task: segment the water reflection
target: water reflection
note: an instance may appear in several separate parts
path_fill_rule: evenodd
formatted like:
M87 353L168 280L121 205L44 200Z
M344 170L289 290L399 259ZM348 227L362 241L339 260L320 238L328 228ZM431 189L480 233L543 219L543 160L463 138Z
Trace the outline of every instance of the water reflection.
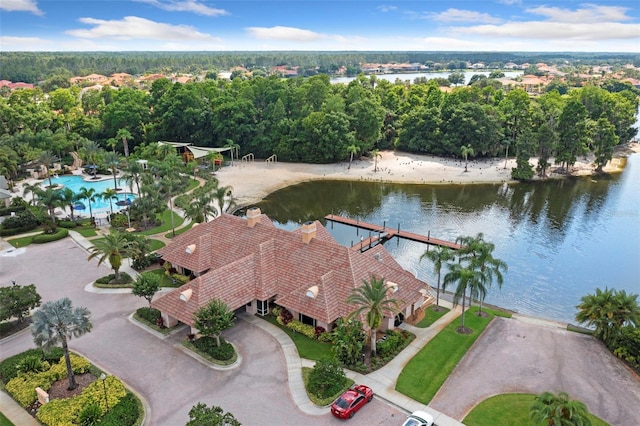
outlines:
M636 155L631 158L624 174L521 184L453 185L414 185L364 182L324 181L304 183L276 191L258 205L273 221L290 230L309 220L319 219L331 213L424 234L428 233L437 238L452 240L461 235L474 235L480 231L496 245L496 256L506 261L509 267L502 290L492 290L486 300L528 314L572 322L578 298L598 287L614 287L640 294L640 192L636 189L640 178L640 156ZM402 266L413 272L421 279L433 283L436 277L429 262L418 262L426 247L418 243L394 239L385 245ZM349 227L336 225L329 229L341 244L350 245L366 236Z

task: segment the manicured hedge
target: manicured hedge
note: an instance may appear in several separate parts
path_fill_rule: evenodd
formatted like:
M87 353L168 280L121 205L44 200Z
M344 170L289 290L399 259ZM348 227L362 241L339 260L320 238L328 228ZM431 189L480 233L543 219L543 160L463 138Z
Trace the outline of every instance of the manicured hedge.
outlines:
M111 281L115 279L115 274L111 274L107 276L102 277L96 280L95 283L100 285L104 287L116 287L119 285L123 285L127 288L133 281L130 275L125 272L119 272L119 281L116 283L111 283Z
M220 337L220 347L216 346L216 338L204 336L198 339L193 342L194 346L199 350L207 354L216 360L225 361L232 359L235 354L235 351L232 345L224 340L224 338Z
M13 212L20 212L26 210L26 206L11 206L7 208L0 208L0 216L8 216Z
M107 412L98 424L101 426L132 426L136 424L138 419L141 417L143 410L139 400L131 392L127 392L127 394L112 408Z
M161 313L158 309L146 307L142 307L138 309L137 308L136 312L138 316L151 324L157 324L159 318L161 318Z
M41 244L59 240L64 238L69 235L68 230L64 228L59 228L55 233L49 234L41 234L37 235L32 238L32 243Z

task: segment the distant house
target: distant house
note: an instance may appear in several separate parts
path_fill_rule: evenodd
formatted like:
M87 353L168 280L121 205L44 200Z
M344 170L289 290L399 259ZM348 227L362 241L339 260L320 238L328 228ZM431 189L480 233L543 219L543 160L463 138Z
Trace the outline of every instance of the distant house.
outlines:
M18 82L13 82L6 80L0 80L0 87L6 87L10 89L10 90L21 89L33 89L34 85L30 83Z
M275 304L288 309L295 318L305 323L331 330L336 320L349 314L355 308L346 303L347 297L366 280L370 280L372 276L385 279L393 298L400 300L401 315L387 315L381 327L387 329L433 299L429 292L429 286L416 278L397 263L381 244L364 252L338 244L320 222L308 222L295 231L279 230L257 207L248 211L246 219L224 214L209 222L201 224L178 236L168 245L157 252L181 273L194 277L191 281L153 301L151 306L161 311L165 325L172 326L180 322L193 326L195 312L214 298L222 299L233 311L241 309L253 314L266 315Z

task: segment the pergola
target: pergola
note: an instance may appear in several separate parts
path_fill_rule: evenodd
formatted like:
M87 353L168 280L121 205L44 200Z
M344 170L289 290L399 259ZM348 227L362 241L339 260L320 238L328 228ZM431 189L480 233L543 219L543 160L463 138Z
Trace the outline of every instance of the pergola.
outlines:
M222 153L226 151L230 151L234 148L230 147L215 148L207 147L199 147L195 146L191 143L172 142L162 141L158 141L159 145L160 144L170 145L176 148L185 148L189 150L193 155L194 159L198 159L206 156L211 152L215 152Z

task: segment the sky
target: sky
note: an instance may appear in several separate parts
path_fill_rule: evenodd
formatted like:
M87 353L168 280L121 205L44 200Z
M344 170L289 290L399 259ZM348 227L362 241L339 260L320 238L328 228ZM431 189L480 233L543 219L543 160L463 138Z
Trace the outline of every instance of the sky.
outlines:
M284 50L307 51L440 51L640 52L640 0L595 0L591 2L567 0L425 0L421 1L403 0L242 0L222 1L200 0L0 0L0 51L261 51Z

